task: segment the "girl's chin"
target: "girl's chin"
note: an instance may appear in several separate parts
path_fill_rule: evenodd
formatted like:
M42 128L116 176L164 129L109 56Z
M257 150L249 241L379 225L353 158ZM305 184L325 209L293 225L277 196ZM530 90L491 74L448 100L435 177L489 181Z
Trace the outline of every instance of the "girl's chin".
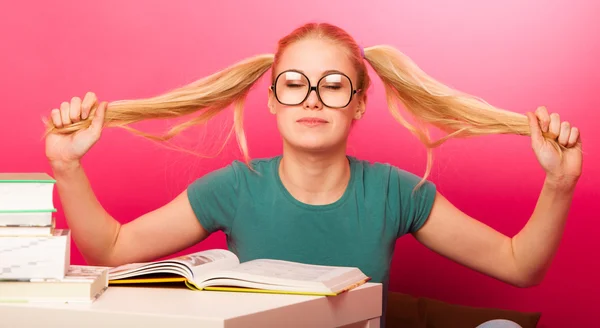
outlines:
M341 145L333 143L329 140L318 140L320 139L306 140L307 139L289 143L291 146L296 149L308 152L317 152L332 151L339 148Z

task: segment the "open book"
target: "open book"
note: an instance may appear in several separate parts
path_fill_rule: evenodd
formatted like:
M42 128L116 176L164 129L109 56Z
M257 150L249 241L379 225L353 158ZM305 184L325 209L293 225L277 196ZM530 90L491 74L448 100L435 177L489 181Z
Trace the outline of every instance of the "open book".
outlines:
M109 272L109 284L163 283L174 282L181 282L191 289L196 290L238 291L247 292L333 296L361 285L370 280L360 269L352 267L324 266L299 263L279 260L261 259L240 263L236 255L225 249L213 249L182 256L167 260L144 263L133 263L111 268Z

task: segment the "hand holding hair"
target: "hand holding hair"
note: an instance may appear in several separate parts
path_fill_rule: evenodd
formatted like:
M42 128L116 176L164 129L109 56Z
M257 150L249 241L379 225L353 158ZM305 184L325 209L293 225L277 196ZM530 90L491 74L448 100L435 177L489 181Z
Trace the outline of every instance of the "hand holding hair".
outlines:
M540 164L546 173L548 181L555 186L569 189L575 186L582 172L582 153L580 133L578 128L573 126L567 121L560 121L560 117L558 113L549 114L547 109L541 105L534 113L528 112L527 115L529 121L531 133L531 143L535 154ZM558 148L555 143L559 143L560 148Z
M50 116L50 120L46 120L46 124L57 129L70 128L72 133L65 134L51 133L46 136L46 156L52 165L67 165L79 161L99 139L104 125L107 103L102 101L99 105L95 93L88 92L82 101L80 97L73 97L70 102L63 102L60 107L52 110Z

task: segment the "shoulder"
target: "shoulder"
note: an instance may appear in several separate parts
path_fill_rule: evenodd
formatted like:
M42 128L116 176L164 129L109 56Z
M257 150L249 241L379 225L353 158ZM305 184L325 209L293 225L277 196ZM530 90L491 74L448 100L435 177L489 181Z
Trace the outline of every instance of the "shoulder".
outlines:
M232 187L238 186L238 184L258 179L271 173L277 165L280 156L274 157L252 159L249 163L239 160L234 160L227 165L211 171L195 179L191 185L226 184Z
M237 200L249 190L263 184L262 177L268 177L272 175L270 173L278 160L277 156L272 158L261 158L253 160L249 163L239 160L235 160L224 166L213 170L197 178L190 183L187 188L188 196L193 205L197 208L204 206L224 206L235 207Z
M389 163L371 162L350 157L350 160L359 184L361 184L366 196L373 198L373 197L384 198L388 205L394 209L394 212L401 212L406 210L406 208L416 204L427 207L431 206L437 192L436 186L433 182L422 177L416 174Z
M429 216L431 210L436 197L437 189L434 183L416 174L389 163L370 162L353 158L351 158L352 163L356 169L363 177L365 193L374 195L385 199L386 208L388 209L394 222L393 226L397 227L396 236L399 237L407 233L416 231L422 226ZM385 194L381 196L381 192L374 192L381 189Z
M416 174L389 163L379 162L374 162L350 156L348 156L350 162L353 169L357 174L362 175L363 179L374 180L383 180L389 183L399 183L403 186L407 186L411 188L415 186L422 181L427 185L433 186L433 182L424 179Z
M240 202L246 195L258 193L248 191L263 184L261 178L271 176L270 172L277 161L278 157L256 159L247 164L243 161L235 160L224 166L209 172L195 179L187 188L188 199L195 215L205 229L210 232L221 230L228 234L231 230Z

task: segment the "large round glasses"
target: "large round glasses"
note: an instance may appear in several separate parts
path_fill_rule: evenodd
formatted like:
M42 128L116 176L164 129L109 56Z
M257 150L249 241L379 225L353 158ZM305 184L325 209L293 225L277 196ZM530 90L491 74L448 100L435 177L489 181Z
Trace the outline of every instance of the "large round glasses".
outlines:
M349 77L342 73L338 72L329 73L320 78L316 86L312 86L307 76L300 72L293 70L289 70L280 73L276 78L274 84L271 86L278 102L284 105L292 106L301 104L307 99L311 91L315 91L320 101L326 106L332 108L342 108L347 106L356 92Z

